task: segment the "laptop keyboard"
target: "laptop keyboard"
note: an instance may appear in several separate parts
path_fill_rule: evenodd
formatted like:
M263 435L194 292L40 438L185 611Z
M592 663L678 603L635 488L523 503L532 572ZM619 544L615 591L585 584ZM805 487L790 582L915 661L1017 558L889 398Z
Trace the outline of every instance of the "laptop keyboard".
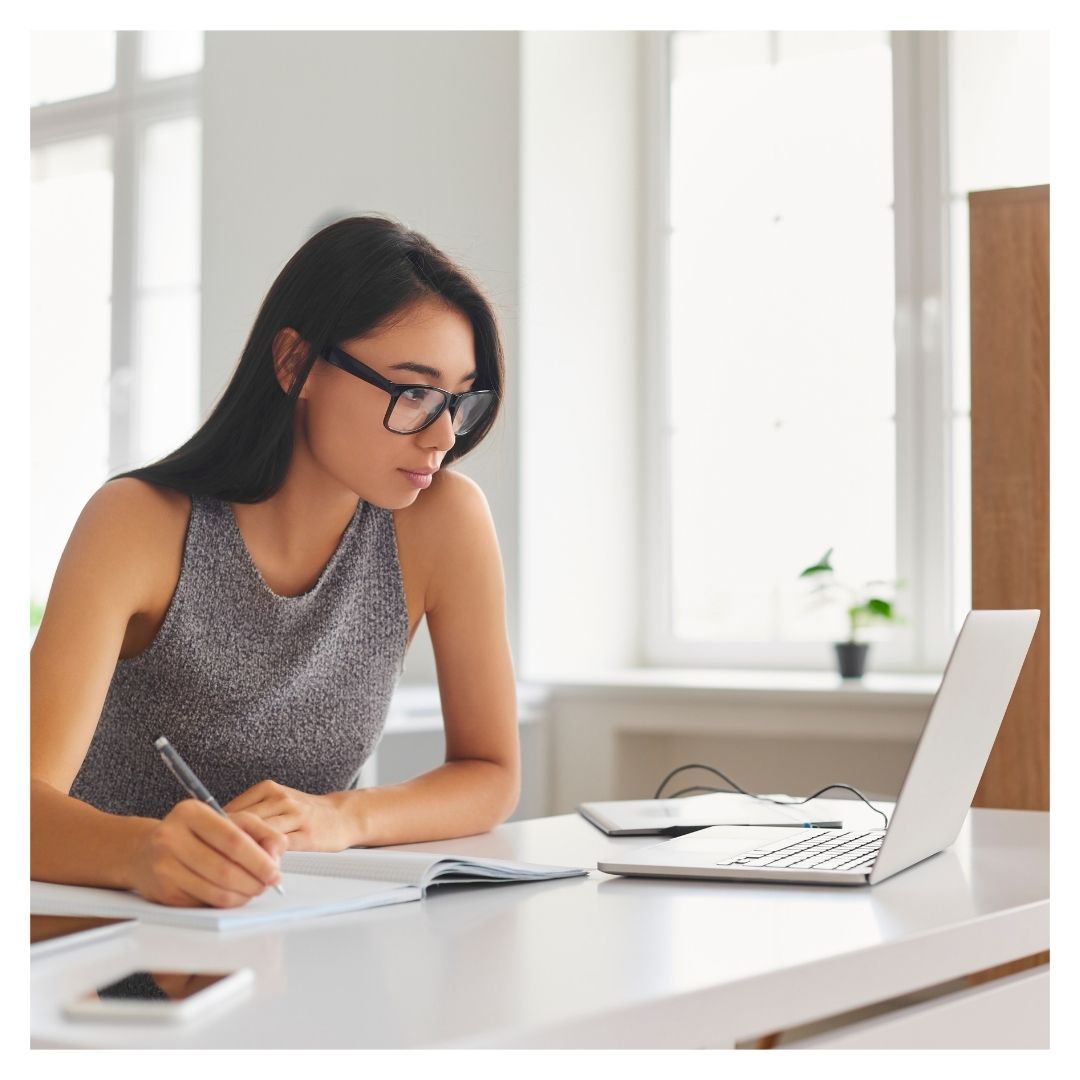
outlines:
M788 838L742 853L735 859L718 865L745 867L774 867L825 870L853 870L868 867L874 862L885 835L885 830L858 832L816 829L808 830L805 837L794 840Z

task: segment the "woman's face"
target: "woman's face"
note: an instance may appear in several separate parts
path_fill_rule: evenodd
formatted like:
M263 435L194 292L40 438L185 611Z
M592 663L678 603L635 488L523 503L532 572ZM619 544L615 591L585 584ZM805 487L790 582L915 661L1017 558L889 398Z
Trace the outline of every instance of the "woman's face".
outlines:
M390 432L382 423L391 399L388 393L320 359L314 364L302 392L301 433L316 464L363 500L388 509L400 509L411 504L432 480L455 441L449 409L423 430L409 435ZM476 372L473 330L468 319L460 312L434 299L419 302L390 326L366 336L338 343L346 352L394 383L435 386L458 394L473 388Z

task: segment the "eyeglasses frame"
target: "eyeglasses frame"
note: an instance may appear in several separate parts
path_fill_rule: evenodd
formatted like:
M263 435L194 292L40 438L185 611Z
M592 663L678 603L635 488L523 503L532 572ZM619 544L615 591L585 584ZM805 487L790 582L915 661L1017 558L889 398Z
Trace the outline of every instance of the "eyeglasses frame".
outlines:
M497 397L494 390L471 390L458 395L439 387L423 384L402 384L391 381L337 346L331 346L323 353L323 358L332 365L388 393L391 399L383 420L383 427L395 434L409 435L419 433L436 422L443 413L449 409L452 421L459 405L463 399L489 395ZM422 426L407 432L398 431L390 427L389 420L398 400L403 393L422 389L435 391L443 395L443 404ZM467 435L474 427L470 427L466 432L455 431L455 435Z

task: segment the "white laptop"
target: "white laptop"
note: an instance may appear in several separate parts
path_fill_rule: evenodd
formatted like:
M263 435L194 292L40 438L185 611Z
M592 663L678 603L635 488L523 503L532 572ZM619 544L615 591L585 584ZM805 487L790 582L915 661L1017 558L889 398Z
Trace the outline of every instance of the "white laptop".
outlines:
M956 839L974 796L1032 640L1041 613L1037 610L977 610L969 613L955 643L887 828L872 830L791 829L715 826L596 863L599 870L609 874L847 885L875 884L945 849Z

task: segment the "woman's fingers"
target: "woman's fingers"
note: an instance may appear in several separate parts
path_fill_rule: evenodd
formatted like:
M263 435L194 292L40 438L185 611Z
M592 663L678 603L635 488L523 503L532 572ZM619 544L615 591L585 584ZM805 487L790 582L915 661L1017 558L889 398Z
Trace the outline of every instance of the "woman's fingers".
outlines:
M279 794L284 790L283 786L272 780L264 780L254 785L238 795L222 808L229 814L245 810L249 810L260 803Z
M184 845L185 855L182 860L188 867L229 890L254 895L279 878L278 862L259 842L273 842L272 827L245 814L242 821L223 817L204 805L196 803L199 813L190 812L187 823L195 845ZM250 834L252 830L259 833L258 841Z
M266 887L280 881L279 859L289 842L280 832L254 814L240 813L233 819L218 813L195 799L183 800L143 835L132 856L131 876L134 890L156 902L180 906L207 905L232 908L263 892Z
M283 821L287 823L293 815L264 817L248 812L242 812L231 817L236 825L244 831L275 860L275 866L282 853L288 849L288 838L283 834L289 831L287 824L283 827Z
M297 841L306 825L305 817L300 813L293 811L266 818L265 822L274 828L285 844L285 851L297 847Z
M180 890L184 897L190 898L190 902L182 898L168 901L178 906L236 907L245 903L252 897L249 893L228 888L218 881L208 877L198 869L187 864L183 854L180 854L171 875L173 888ZM201 864L201 869L206 870L206 864L196 857L195 861ZM263 891L261 884L257 891Z

